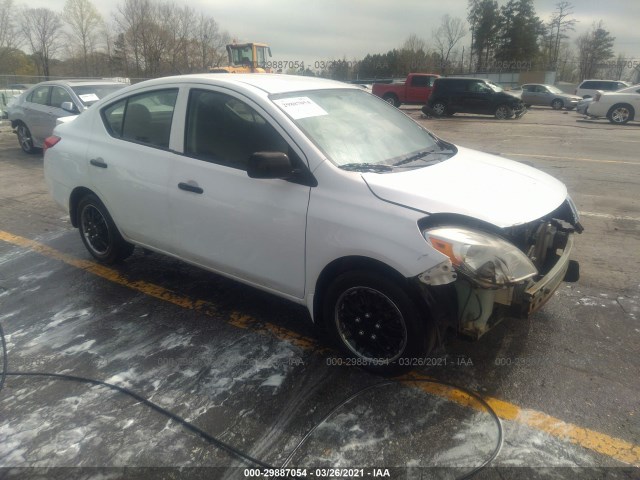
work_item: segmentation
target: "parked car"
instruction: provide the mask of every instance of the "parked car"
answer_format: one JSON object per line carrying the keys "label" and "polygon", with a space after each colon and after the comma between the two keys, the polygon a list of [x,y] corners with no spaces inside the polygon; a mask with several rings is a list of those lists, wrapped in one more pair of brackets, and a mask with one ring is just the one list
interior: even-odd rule
{"label": "parked car", "polygon": [[493,115],[498,119],[519,118],[527,112],[524,104],[518,97],[505,92],[501,87],[486,79],[478,78],[469,78],[447,77],[435,79],[432,93],[422,110],[426,115],[434,114],[438,116],[447,115],[452,115],[456,113],[469,113]]}
{"label": "parked car", "polygon": [[568,94],[553,85],[541,84],[523,84],[521,98],[527,108],[532,105],[541,106],[549,106],[556,110],[564,108],[568,110],[574,109],[582,98],[575,95]]}
{"label": "parked car", "polygon": [[636,114],[640,112],[640,84],[614,92],[599,92],[594,96],[593,100],[588,107],[588,115],[595,117],[607,117],[611,123],[622,125],[627,123],[636,119]]}
{"label": "parked car", "polygon": [[7,107],[15,101],[14,99],[22,93],[22,90],[12,89],[0,89],[0,119],[8,119],[8,114]]}
{"label": "parked car", "polygon": [[51,81],[38,84],[24,92],[16,99],[8,109],[8,116],[23,151],[27,153],[34,153],[41,148],[46,137],[50,136],[55,126],[57,118],[67,116],[79,114],[101,98],[126,86],[126,84],[108,81],[95,81],[70,80],[66,81]]}
{"label": "parked car", "polygon": [[18,83],[14,84],[11,84],[7,85],[7,89],[19,90],[23,91],[28,89],[34,86],[36,84],[26,83]]}
{"label": "parked car", "polygon": [[593,97],[599,90],[604,91],[614,91],[631,86],[629,82],[610,80],[591,79],[582,81],[575,91],[575,95],[584,98]]}
{"label": "parked car", "polygon": [[479,337],[504,315],[527,317],[550,299],[564,278],[575,277],[575,264],[569,261],[575,232],[582,231],[576,209],[561,181],[526,165],[454,145],[435,136],[398,109],[353,85],[317,78],[280,75],[204,74],[155,79],[133,85],[103,100],[71,122],[60,124],[45,142],[44,175],[53,198],[66,210],[90,254],[102,263],[124,260],[137,245],[161,252],[304,305],[352,363],[383,373],[395,373],[412,367],[431,350],[440,332],[448,327]]}
{"label": "parked car", "polygon": [[403,104],[416,104],[421,105],[425,104],[431,93],[434,81],[440,76],[433,74],[410,73],[404,82],[398,83],[374,83],[372,89],[372,93],[382,98],[389,103],[397,107]]}

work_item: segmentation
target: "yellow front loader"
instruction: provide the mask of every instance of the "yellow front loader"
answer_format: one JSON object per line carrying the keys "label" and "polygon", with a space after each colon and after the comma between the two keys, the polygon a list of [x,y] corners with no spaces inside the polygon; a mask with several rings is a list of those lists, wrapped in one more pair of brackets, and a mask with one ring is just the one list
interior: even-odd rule
{"label": "yellow front loader", "polygon": [[209,71],[212,73],[271,73],[267,58],[272,56],[270,48],[267,44],[259,43],[248,43],[238,44],[234,43],[226,46],[229,62],[228,66],[214,67],[210,67]]}

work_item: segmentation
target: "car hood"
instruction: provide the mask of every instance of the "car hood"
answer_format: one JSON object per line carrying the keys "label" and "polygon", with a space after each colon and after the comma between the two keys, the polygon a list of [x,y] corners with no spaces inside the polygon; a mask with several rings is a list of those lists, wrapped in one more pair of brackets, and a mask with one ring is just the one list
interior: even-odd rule
{"label": "car hood", "polygon": [[458,147],[458,153],[446,161],[431,166],[395,173],[363,173],[362,176],[375,196],[383,200],[428,213],[453,213],[476,218],[502,228],[508,227],[533,221],[551,212],[561,205],[568,193],[563,183],[543,172],[523,164],[466,148]]}

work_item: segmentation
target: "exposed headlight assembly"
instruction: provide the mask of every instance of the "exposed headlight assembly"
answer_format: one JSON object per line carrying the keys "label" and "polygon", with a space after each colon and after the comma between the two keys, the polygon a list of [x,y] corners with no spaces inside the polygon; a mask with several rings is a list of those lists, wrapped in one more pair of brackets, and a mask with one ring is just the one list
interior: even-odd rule
{"label": "exposed headlight assembly", "polygon": [[456,270],[483,287],[493,288],[514,285],[534,276],[539,272],[528,257],[514,245],[494,235],[470,229],[455,227],[440,227],[423,231],[424,237],[434,248],[448,257]]}

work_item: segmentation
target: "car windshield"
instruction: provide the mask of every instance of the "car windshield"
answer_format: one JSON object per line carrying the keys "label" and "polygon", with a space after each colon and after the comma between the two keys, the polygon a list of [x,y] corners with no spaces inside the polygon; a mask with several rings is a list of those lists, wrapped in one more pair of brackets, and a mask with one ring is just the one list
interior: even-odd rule
{"label": "car windshield", "polygon": [[502,92],[504,91],[502,87],[492,82],[488,81],[487,83],[491,88],[494,92]]}
{"label": "car windshield", "polygon": [[71,87],[84,105],[88,107],[102,98],[114,92],[123,88],[128,85],[124,84],[89,85],[73,86]]}
{"label": "car windshield", "polygon": [[563,94],[564,92],[558,88],[554,86],[549,85],[545,87],[549,90],[549,92],[556,94]]}
{"label": "car windshield", "polygon": [[271,97],[275,104],[294,121],[297,126],[302,129],[310,140],[335,164],[347,168],[360,165],[367,166],[389,167],[421,152],[427,153],[441,149],[436,138],[399,110],[385,102],[359,89],[339,89],[301,92],[275,95]]}

